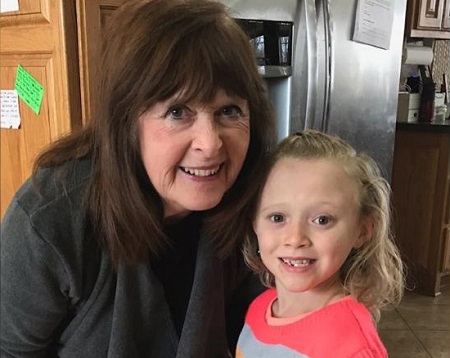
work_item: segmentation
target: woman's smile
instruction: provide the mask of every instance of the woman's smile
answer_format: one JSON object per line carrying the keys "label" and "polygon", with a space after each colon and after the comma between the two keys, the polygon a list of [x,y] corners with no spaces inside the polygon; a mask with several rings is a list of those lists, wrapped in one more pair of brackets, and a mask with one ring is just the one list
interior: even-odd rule
{"label": "woman's smile", "polygon": [[218,174],[221,169],[222,165],[217,165],[219,166],[214,166],[210,169],[204,168],[186,167],[182,167],[181,165],[180,169],[185,173],[192,176],[193,177],[199,178],[203,178],[215,176]]}

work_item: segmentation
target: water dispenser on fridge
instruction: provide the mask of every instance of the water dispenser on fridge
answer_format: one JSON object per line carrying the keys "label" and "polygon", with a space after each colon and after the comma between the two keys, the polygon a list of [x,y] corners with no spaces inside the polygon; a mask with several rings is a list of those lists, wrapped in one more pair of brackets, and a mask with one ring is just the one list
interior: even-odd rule
{"label": "water dispenser on fridge", "polygon": [[240,25],[245,29],[256,52],[259,72],[264,77],[277,119],[277,124],[278,138],[280,139],[285,137],[289,134],[291,90],[292,60],[292,31],[293,23],[285,21],[238,19]]}

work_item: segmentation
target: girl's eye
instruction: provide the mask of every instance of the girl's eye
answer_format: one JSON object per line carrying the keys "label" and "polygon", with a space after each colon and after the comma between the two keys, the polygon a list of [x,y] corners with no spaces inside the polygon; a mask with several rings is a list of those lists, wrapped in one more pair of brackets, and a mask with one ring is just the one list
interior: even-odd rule
{"label": "girl's eye", "polygon": [[187,107],[179,105],[174,105],[169,108],[165,115],[165,117],[169,117],[173,119],[179,119],[177,120],[191,118],[192,114]]}
{"label": "girl's eye", "polygon": [[279,223],[284,221],[284,219],[283,215],[279,214],[274,214],[269,217],[271,221],[275,223]]}
{"label": "girl's eye", "polygon": [[222,107],[218,112],[219,115],[224,117],[227,118],[239,118],[241,117],[243,113],[241,109],[237,106],[235,105],[227,105],[229,106]]}
{"label": "girl's eye", "polygon": [[320,225],[326,225],[330,223],[332,219],[326,216],[319,216],[312,221]]}

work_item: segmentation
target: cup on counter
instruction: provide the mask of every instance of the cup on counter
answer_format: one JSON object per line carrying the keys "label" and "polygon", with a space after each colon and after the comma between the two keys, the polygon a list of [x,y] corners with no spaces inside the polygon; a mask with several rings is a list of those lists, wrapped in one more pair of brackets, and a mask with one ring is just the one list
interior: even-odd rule
{"label": "cup on counter", "polygon": [[435,112],[433,120],[434,123],[442,123],[446,120],[447,114],[447,106],[445,105],[441,106],[439,106],[435,107]]}

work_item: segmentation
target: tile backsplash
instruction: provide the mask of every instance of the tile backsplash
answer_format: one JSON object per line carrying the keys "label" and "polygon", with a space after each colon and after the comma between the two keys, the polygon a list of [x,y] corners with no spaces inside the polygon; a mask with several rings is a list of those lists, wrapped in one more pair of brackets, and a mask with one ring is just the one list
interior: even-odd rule
{"label": "tile backsplash", "polygon": [[432,72],[433,78],[437,85],[436,88],[439,92],[443,79],[442,76],[445,72],[449,81],[450,81],[450,40],[435,40],[434,45],[434,57],[432,65]]}

